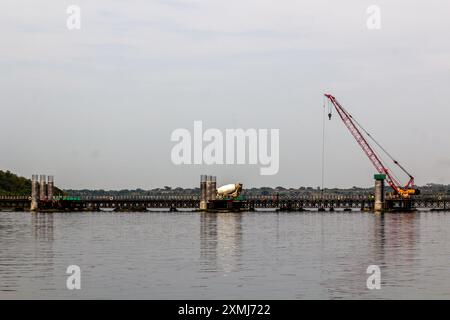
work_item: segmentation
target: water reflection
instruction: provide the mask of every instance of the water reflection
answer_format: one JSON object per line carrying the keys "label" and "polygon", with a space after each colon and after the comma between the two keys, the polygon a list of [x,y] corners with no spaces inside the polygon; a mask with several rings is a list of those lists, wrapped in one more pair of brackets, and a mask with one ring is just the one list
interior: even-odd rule
{"label": "water reflection", "polygon": [[[200,214],[195,212],[172,214],[165,212],[131,214],[127,213],[73,213],[37,214],[12,212],[0,214],[0,298],[107,298],[202,299],[245,298],[260,299],[329,298],[384,299],[450,298],[450,258],[450,217],[449,213],[371,214],[361,212],[343,213],[248,213]],[[66,289],[66,269],[69,264],[80,264],[86,281],[78,293]],[[382,290],[369,290],[366,285],[368,276],[367,267],[373,264],[381,266]],[[124,237],[116,237],[120,229],[124,230]]]}
{"label": "water reflection", "polygon": [[[419,242],[418,224],[420,215],[417,213],[387,213],[383,214],[376,214],[374,218],[374,235],[373,254],[370,258],[372,263],[381,267],[381,275],[382,287],[386,290],[394,290],[406,283],[411,281],[415,277],[414,272],[417,261],[417,245]],[[395,283],[390,279],[397,279]]]}
{"label": "water reflection", "polygon": [[[35,247],[33,261],[34,266],[29,266],[32,268],[39,266],[40,272],[35,275],[35,279],[39,282],[44,280],[53,276],[54,266],[54,217],[53,213],[31,213],[31,224]],[[50,281],[45,281],[48,282],[39,286],[50,288],[53,284]]]}
{"label": "water reflection", "polygon": [[0,299],[2,298],[2,294],[15,292],[24,287],[27,289],[21,291],[17,298],[29,298],[28,293],[33,297],[40,297],[31,293],[41,290],[50,290],[54,288],[52,280],[54,265],[54,225],[53,214],[39,213],[14,213],[16,212],[4,216],[5,229],[0,234],[1,251],[0,258]]}
{"label": "water reflection", "polygon": [[[400,258],[405,261],[410,261],[414,260],[419,233],[417,230],[418,226],[417,225],[419,217],[419,213],[399,213],[395,214],[376,214],[374,218],[374,243],[373,248],[374,250],[373,261],[382,264],[392,263],[396,260]],[[398,257],[401,250],[402,256]]]}
{"label": "water reflection", "polygon": [[54,222],[52,213],[31,213],[31,221],[34,238],[37,240],[50,241],[50,242],[54,240]]}
{"label": "water reflection", "polygon": [[[321,287],[327,288],[325,298],[349,298],[357,295],[361,297],[380,298],[389,290],[393,290],[412,279],[417,261],[418,230],[418,221],[421,216],[417,213],[381,213],[377,214],[361,215],[367,223],[365,226],[361,223],[355,228],[351,226],[351,220],[355,220],[354,216],[343,221],[346,225],[341,225],[342,230],[337,234],[333,232],[332,239],[337,242],[333,246],[327,239],[327,234],[321,236],[322,246],[321,258],[326,261],[321,261],[322,275]],[[382,290],[368,290],[367,285],[367,268],[371,265],[380,266]],[[339,224],[338,220],[333,222],[333,230]],[[324,216],[323,220],[330,220],[330,217]],[[338,252],[330,251],[330,246]]]}
{"label": "water reflection", "polygon": [[373,261],[384,261],[384,253],[386,242],[385,230],[386,228],[385,224],[387,219],[385,219],[386,215],[382,213],[375,213],[373,226],[374,230],[374,234],[373,251],[374,249],[373,257],[374,255]]}
{"label": "water reflection", "polygon": [[230,272],[239,270],[242,251],[242,214],[238,213],[200,213],[200,258],[202,271],[213,271]]}

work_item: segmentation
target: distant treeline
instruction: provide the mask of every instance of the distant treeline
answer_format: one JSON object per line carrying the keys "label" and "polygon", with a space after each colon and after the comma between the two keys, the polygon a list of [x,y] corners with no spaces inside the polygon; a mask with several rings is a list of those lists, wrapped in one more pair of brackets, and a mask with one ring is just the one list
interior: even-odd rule
{"label": "distant treeline", "polygon": [[[31,195],[31,180],[23,177],[19,177],[18,175],[14,174],[9,171],[4,171],[0,170],[0,196],[7,196],[11,195],[18,196],[27,196]],[[54,192],[55,195],[63,195],[63,191],[55,187]]]}
{"label": "distant treeline", "polygon": [[[61,190],[55,187],[54,191],[55,195],[88,196],[147,196],[170,195],[199,195],[200,191],[199,188],[186,188],[165,186],[165,187],[148,190],[138,189],[130,190],[126,189],[122,190],[88,190],[90,189],[77,190],[69,189],[65,190]],[[245,188],[244,184],[243,195],[258,196],[272,196],[276,195],[285,196],[310,196],[321,195],[321,190],[319,186],[315,188],[311,187],[285,188],[280,186],[275,188],[268,187],[252,188]],[[31,180],[26,178],[20,177],[8,171],[4,171],[0,170],[0,195],[31,195]],[[351,188],[325,188],[324,193],[331,195],[341,195],[343,196],[373,194],[373,188],[367,188],[353,187]],[[434,194],[450,195],[450,185],[430,183],[419,188],[422,195]],[[388,192],[393,191],[387,187]]]}
{"label": "distant treeline", "polygon": [[9,171],[0,171],[0,195],[31,195],[31,180],[18,176],[14,174]]}
{"label": "distant treeline", "polygon": [[[175,195],[200,195],[200,188],[172,188],[167,186],[163,188],[157,188],[149,190],[138,189],[132,190],[125,189],[123,190],[90,190],[86,189],[80,190],[74,190],[72,189],[64,190],[67,194],[75,196],[152,196]],[[269,187],[251,188],[246,189],[244,185],[243,195],[254,196],[285,196],[312,196],[321,194],[320,188],[305,187],[295,188],[289,188],[279,187],[273,188]],[[364,194],[368,195],[373,193],[373,188],[357,188],[355,187],[351,189],[325,189],[324,192],[328,194],[348,195],[357,194],[359,195]]]}
{"label": "distant treeline", "polygon": [[[172,188],[167,186],[163,188],[157,188],[149,190],[138,189],[130,190],[126,189],[122,190],[71,190],[73,189],[64,190],[67,194],[75,196],[147,196],[170,195],[199,195],[201,189],[197,188],[179,188],[181,187]],[[286,188],[280,186],[275,188],[268,187],[252,188],[246,189],[244,185],[243,195],[258,196],[273,196],[277,195],[284,196],[319,196],[322,192],[319,187],[314,188],[312,187]],[[371,195],[374,191],[373,187],[367,188],[354,187],[350,188],[325,188],[323,192],[329,195],[351,196],[352,195]],[[450,195],[450,185],[432,184],[428,184],[419,188],[423,195],[434,194]],[[392,188],[386,187],[386,192],[392,192]]]}

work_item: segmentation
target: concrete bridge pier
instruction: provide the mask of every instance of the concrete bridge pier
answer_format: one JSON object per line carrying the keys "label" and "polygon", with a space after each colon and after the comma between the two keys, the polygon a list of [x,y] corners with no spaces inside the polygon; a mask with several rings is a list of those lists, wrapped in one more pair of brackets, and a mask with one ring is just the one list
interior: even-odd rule
{"label": "concrete bridge pier", "polygon": [[39,188],[38,175],[32,175],[31,195],[31,200],[30,211],[35,211],[38,209],[39,195]]}
{"label": "concrete bridge pier", "polygon": [[217,177],[216,176],[212,176],[211,179],[211,184],[210,197],[212,201],[216,200],[217,181]]}
{"label": "concrete bridge pier", "polygon": [[39,200],[41,201],[45,201],[47,197],[47,191],[46,176],[44,175],[40,175],[39,180]]}
{"label": "concrete bridge pier", "polygon": [[47,187],[47,199],[48,201],[52,201],[53,200],[54,186],[54,177],[50,175],[48,176]]}
{"label": "concrete bridge pier", "polygon": [[[32,175],[31,188],[31,196],[30,211],[37,211],[42,203],[52,202],[54,195],[54,176],[48,176],[48,181],[46,175]],[[47,205],[41,206],[41,208],[44,207],[48,209]]]}
{"label": "concrete bridge pier", "polygon": [[212,200],[212,176],[208,175],[206,181],[206,201],[209,202]]}
{"label": "concrete bridge pier", "polygon": [[201,175],[200,188],[200,200],[199,209],[202,210],[206,210],[207,208],[207,184],[206,179],[207,181],[207,176],[205,175]]}
{"label": "concrete bridge pier", "polygon": [[383,212],[385,208],[385,191],[384,186],[385,188],[384,182],[386,178],[386,175],[382,174],[376,174],[374,175],[375,183],[375,192],[374,211],[377,212]]}
{"label": "concrete bridge pier", "polygon": [[216,200],[217,178],[216,176],[208,175],[201,175],[200,190],[200,198],[199,209],[202,210],[207,210],[213,208],[213,205]]}

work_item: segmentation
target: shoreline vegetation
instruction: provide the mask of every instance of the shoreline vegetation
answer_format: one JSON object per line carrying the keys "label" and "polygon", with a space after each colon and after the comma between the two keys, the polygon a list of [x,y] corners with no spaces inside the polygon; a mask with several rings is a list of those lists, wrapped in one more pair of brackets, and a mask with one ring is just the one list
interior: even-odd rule
{"label": "shoreline vegetation", "polygon": [[[31,194],[31,179],[24,178],[12,173],[8,170],[4,171],[0,169],[0,196],[27,196]],[[62,190],[56,187],[54,189],[54,195],[59,196],[65,195]]]}
{"label": "shoreline vegetation", "polygon": [[[156,188],[149,190],[140,189],[106,190],[96,190],[84,189],[80,190],[70,189],[62,190],[56,187],[54,193],[57,196],[114,196],[148,196],[197,195],[201,192],[199,188],[186,188],[165,186],[161,188]],[[8,171],[0,170],[0,196],[13,196],[11,195],[23,196],[31,194],[31,180],[17,175]],[[270,187],[248,188],[244,188],[243,195],[254,196],[272,196],[276,195],[285,196],[314,196],[322,194],[320,187],[309,187],[287,188],[280,186],[274,188]],[[351,188],[324,188],[324,193],[328,195],[339,195],[343,196],[360,195],[370,195],[374,193],[374,188],[353,187]],[[422,195],[433,194],[450,195],[450,185],[429,183],[424,186],[420,187]],[[386,191],[391,191],[387,186]]]}

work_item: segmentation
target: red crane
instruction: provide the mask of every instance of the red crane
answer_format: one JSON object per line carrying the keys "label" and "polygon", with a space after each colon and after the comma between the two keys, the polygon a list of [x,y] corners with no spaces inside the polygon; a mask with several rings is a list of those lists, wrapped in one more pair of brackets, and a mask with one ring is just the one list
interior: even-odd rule
{"label": "red crane", "polygon": [[[415,194],[419,194],[419,190],[414,187],[414,177],[396,160],[359,124],[336,99],[335,97],[330,94],[325,94],[325,96],[333,105],[344,123],[357,142],[363,150],[378,172],[378,173],[386,175],[386,180],[389,185],[394,191],[394,193],[406,198]],[[397,180],[386,166],[382,163],[381,159],[364,137],[361,130],[370,138],[375,142],[375,144],[393,160],[394,164],[398,166],[404,173],[408,175],[409,179],[408,183],[403,187]],[[331,120],[331,111],[328,116]]]}

